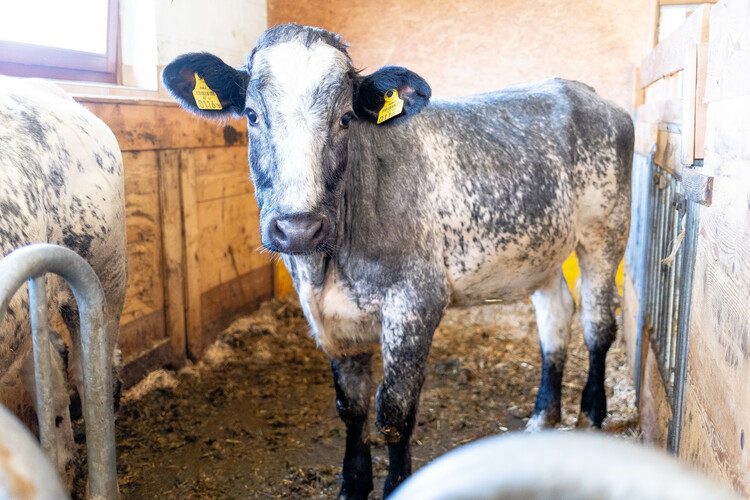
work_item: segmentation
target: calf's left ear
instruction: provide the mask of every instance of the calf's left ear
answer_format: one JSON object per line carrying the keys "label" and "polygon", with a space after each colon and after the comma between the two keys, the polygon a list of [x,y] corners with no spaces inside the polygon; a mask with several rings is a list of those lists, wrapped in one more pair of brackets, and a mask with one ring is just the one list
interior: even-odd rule
{"label": "calf's left ear", "polygon": [[427,105],[431,96],[431,88],[424,79],[417,74],[403,67],[393,66],[386,66],[367,76],[361,78],[355,83],[354,104],[354,111],[360,119],[377,123],[379,113],[384,107],[386,93],[394,89],[398,91],[398,97],[404,101],[403,109],[397,116],[383,121],[380,125],[387,125],[402,121],[406,117],[417,114]]}
{"label": "calf's left ear", "polygon": [[215,118],[219,119],[242,116],[244,111],[246,92],[249,80],[249,74],[229,66],[216,56],[206,53],[192,53],[179,56],[167,65],[162,72],[162,80],[166,87],[182,107],[194,113],[207,118]]}

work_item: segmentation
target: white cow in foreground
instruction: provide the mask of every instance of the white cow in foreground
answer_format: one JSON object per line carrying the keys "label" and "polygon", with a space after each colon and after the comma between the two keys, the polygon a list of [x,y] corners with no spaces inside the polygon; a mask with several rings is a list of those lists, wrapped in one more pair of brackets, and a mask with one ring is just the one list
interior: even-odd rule
{"label": "white cow in foreground", "polygon": [[[105,124],[58,87],[42,80],[26,80],[0,76],[0,258],[29,243],[46,242],[67,247],[82,256],[93,268],[102,284],[108,304],[109,322],[108,333],[114,368],[120,367],[117,335],[127,284],[127,263],[123,171],[121,154],[115,137]],[[33,366],[28,297],[25,285],[11,303],[4,322],[0,326],[0,393],[20,375],[28,392],[34,394]],[[57,469],[70,487],[75,472],[76,456],[70,417],[66,368],[70,357],[74,386],[83,395],[81,353],[74,347],[71,357],[59,336],[55,336],[53,353],[56,429],[54,441],[58,459]],[[79,345],[80,326],[77,305],[68,287],[57,276],[50,276],[47,284],[48,317],[59,311],[72,337],[74,346]]]}

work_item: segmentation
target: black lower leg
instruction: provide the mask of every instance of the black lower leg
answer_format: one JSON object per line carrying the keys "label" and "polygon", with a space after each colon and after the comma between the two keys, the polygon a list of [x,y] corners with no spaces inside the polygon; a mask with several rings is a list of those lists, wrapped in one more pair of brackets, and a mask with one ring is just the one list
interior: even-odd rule
{"label": "black lower leg", "polygon": [[595,347],[589,351],[589,370],[587,382],[582,393],[581,404],[581,412],[587,416],[591,424],[595,427],[601,427],[603,421],[606,416],[607,409],[604,379],[605,379],[605,369],[606,355],[610,344],[606,344],[608,345]]}
{"label": "black lower leg", "polygon": [[342,475],[342,485],[339,498],[350,500],[364,500],[373,488],[372,467],[367,420],[370,396],[370,354],[331,361],[336,393],[336,405],[338,413],[346,427],[346,445]]}
{"label": "black lower leg", "polygon": [[560,422],[561,416],[561,391],[563,371],[565,363],[565,357],[564,353],[555,353],[553,354],[542,352],[542,375],[538,393],[535,404],[533,415],[534,417],[543,419],[543,425],[552,426]]}
{"label": "black lower leg", "polygon": [[379,419],[378,426],[388,442],[389,458],[389,470],[384,487],[384,491],[383,498],[387,498],[405,479],[411,475],[411,461],[410,442],[415,420],[415,412],[407,418],[403,425],[387,425]]}

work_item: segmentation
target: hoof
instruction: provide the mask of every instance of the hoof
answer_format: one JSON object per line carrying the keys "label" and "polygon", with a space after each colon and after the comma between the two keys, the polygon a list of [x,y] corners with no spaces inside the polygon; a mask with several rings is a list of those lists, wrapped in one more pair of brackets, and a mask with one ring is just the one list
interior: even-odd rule
{"label": "hoof", "polygon": [[576,429],[600,429],[602,424],[597,425],[585,412],[581,411],[578,416],[576,424]]}
{"label": "hoof", "polygon": [[530,433],[538,432],[544,429],[554,428],[560,420],[559,416],[556,418],[546,410],[531,416],[526,425],[525,432]]}

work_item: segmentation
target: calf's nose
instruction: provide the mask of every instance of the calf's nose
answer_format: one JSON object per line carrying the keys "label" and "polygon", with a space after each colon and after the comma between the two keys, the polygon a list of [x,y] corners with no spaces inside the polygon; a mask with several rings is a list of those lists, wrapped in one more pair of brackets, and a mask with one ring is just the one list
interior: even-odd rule
{"label": "calf's nose", "polygon": [[278,217],[270,220],[269,237],[271,242],[281,253],[304,253],[317,251],[321,244],[328,238],[330,231],[330,224],[325,216],[307,214],[284,217]]}

